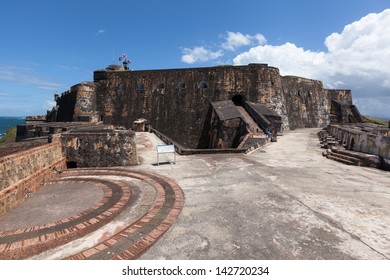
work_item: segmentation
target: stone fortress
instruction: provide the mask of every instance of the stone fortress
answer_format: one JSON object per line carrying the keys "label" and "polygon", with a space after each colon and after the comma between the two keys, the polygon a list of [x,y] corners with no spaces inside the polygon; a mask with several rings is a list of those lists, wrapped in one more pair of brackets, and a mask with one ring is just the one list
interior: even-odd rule
{"label": "stone fortress", "polygon": [[[251,64],[244,66],[222,66],[199,68],[133,71],[118,65],[112,65],[94,72],[94,81],[78,83],[60,95],[55,94],[56,106],[42,118],[44,123],[34,123],[35,119],[30,118],[26,126],[18,126],[17,141],[32,137],[51,135],[51,138],[61,138],[71,166],[113,166],[116,161],[118,165],[137,164],[136,149],[119,147],[120,143],[125,142],[127,147],[131,147],[130,139],[122,140],[131,135],[122,130],[128,129],[148,131],[155,133],[168,144],[173,144],[178,154],[221,153],[247,152],[263,145],[268,141],[277,141],[278,135],[282,135],[284,131],[305,128],[324,127],[328,125],[347,124],[353,125],[342,129],[345,133],[323,147],[330,149],[337,144],[357,152],[373,154],[377,157],[368,166],[388,168],[390,154],[386,127],[364,125],[364,129],[352,124],[363,123],[362,117],[353,102],[351,90],[325,89],[321,81],[294,76],[281,76],[278,69],[264,64]],[[93,136],[115,127],[122,128],[114,133],[115,137],[105,143]],[[114,159],[110,163],[102,163],[109,152]],[[91,137],[100,141],[92,146]],[[119,141],[113,141],[119,134],[123,139]],[[81,147],[83,133],[87,139]],[[123,161],[124,152],[130,160]],[[335,159],[337,151],[328,157]],[[364,165],[357,160],[351,159],[359,165]],[[74,130],[80,131],[76,137]],[[92,158],[97,152],[97,159]],[[112,152],[117,145],[116,153]]]}
{"label": "stone fortress", "polygon": [[[106,167],[135,165],[139,163],[135,139],[137,131],[153,132],[166,143],[174,145],[178,154],[246,153],[270,142],[274,142],[287,131],[302,128],[325,128],[318,134],[325,148],[324,156],[344,163],[390,169],[390,139],[389,128],[381,126],[364,124],[358,109],[353,105],[351,90],[325,89],[321,81],[292,76],[281,76],[278,69],[264,64],[251,64],[244,66],[221,66],[200,68],[131,71],[115,64],[94,72],[94,82],[83,82],[75,85],[61,95],[55,94],[56,106],[44,116],[27,117],[25,125],[18,125],[16,141],[28,145],[33,140],[42,142],[18,153],[9,149],[0,159],[0,170],[4,171],[0,179],[0,216],[28,198],[32,193],[67,169],[79,167]],[[178,186],[176,191],[181,208],[184,202]],[[148,179],[135,172],[124,176]],[[106,174],[117,172],[109,169]],[[110,185],[107,181],[100,185]]]}
{"label": "stone fortress", "polygon": [[[252,127],[262,131],[268,128],[276,134],[289,129],[312,127],[322,127],[330,123],[361,122],[361,118],[357,109],[352,103],[352,95],[350,90],[331,90],[323,88],[322,82],[293,76],[281,77],[278,69],[264,64],[252,64],[245,66],[223,66],[200,68],[141,71],[125,71],[122,67],[114,65],[94,72],[94,82],[84,82],[74,86],[68,91],[56,97],[57,107],[48,114],[48,121],[65,122],[100,122],[130,128],[136,119],[143,118],[149,122],[150,126],[184,147],[195,149],[224,148],[237,148]],[[253,135],[261,131],[252,131]]]}

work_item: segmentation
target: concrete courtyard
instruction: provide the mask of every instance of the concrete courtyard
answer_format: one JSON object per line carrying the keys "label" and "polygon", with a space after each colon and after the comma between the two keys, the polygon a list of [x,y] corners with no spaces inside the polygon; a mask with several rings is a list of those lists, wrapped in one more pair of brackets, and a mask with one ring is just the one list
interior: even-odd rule
{"label": "concrete courtyard", "polygon": [[156,161],[155,149],[150,149],[159,141],[150,134],[139,134],[138,141],[147,145],[139,147],[140,154],[143,159],[142,168],[167,176],[175,180],[184,191],[185,203],[181,214],[176,222],[166,234],[148,251],[140,258],[145,259],[390,259],[390,172],[369,168],[345,165],[322,157],[322,151],[316,134],[320,129],[302,129],[288,132],[279,138],[277,143],[272,143],[248,155],[239,154],[178,156],[176,164],[153,165]]}
{"label": "concrete courtyard", "polygon": [[[286,132],[276,143],[271,143],[249,154],[233,154],[176,156],[176,164],[164,162],[157,166],[156,145],[163,143],[152,133],[137,133],[137,148],[141,164],[133,167],[106,169],[73,169],[63,173],[63,177],[47,184],[24,203],[0,218],[0,248],[6,258],[59,259],[126,259],[130,258],[151,259],[301,259],[305,260],[314,259],[390,259],[390,173],[376,169],[345,165],[322,157],[322,151],[316,134],[321,129],[303,129]],[[162,154],[159,161],[173,160],[173,154]],[[30,246],[38,251],[31,258]]]}

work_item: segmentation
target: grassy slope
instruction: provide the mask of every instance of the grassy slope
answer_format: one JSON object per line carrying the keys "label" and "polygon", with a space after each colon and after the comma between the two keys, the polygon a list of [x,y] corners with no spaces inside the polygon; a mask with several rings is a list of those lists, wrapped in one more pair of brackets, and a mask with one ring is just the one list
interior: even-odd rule
{"label": "grassy slope", "polygon": [[8,129],[6,135],[3,136],[0,140],[0,144],[2,143],[9,142],[13,142],[15,141],[16,133],[16,127],[11,127],[13,128]]}
{"label": "grassy slope", "polygon": [[388,126],[388,122],[383,120],[381,120],[368,116],[361,116],[363,117],[363,121],[367,123],[371,123],[378,124],[386,126]]}

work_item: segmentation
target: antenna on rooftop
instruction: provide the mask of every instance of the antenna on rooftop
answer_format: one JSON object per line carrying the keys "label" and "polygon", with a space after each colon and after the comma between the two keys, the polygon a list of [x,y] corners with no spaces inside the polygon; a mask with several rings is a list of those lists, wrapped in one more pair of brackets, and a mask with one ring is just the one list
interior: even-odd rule
{"label": "antenna on rooftop", "polygon": [[127,59],[125,58],[127,58],[127,54],[124,53],[120,58],[119,56],[119,61],[122,62],[123,66],[125,70],[129,70],[128,65],[131,64],[131,61]]}

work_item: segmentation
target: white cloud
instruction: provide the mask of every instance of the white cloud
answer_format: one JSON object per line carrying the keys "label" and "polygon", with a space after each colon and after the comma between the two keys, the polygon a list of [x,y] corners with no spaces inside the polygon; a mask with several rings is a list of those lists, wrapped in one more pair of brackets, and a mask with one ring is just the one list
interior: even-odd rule
{"label": "white cloud", "polygon": [[203,47],[196,47],[192,49],[188,48],[184,48],[183,51],[184,55],[182,56],[181,61],[190,64],[192,64],[196,62],[203,62],[221,57],[224,53],[220,50],[216,51],[215,52],[210,50]]}
{"label": "white cloud", "polygon": [[[317,72],[321,69],[316,69],[316,67],[324,63],[325,59],[325,53],[321,52],[316,52],[306,51],[302,48],[297,47],[295,44],[287,43],[280,46],[264,45],[266,46],[259,46],[252,48],[248,51],[237,55],[233,60],[234,64],[247,64],[255,62],[267,63],[279,68],[282,74],[300,75],[307,77],[313,77],[313,71]],[[312,67],[308,67],[309,64]]]}
{"label": "white cloud", "polygon": [[1,87],[0,98],[0,111],[2,115],[29,115],[42,114],[42,109],[51,109],[53,102],[45,102],[45,100],[49,100],[48,96],[52,96],[47,91],[53,92],[66,87],[65,85],[51,81],[50,78],[38,74],[39,67],[29,67],[34,65],[29,64],[28,67],[15,64],[0,64],[0,83]]}
{"label": "white cloud", "polygon": [[258,44],[262,45],[266,43],[266,39],[265,38],[262,34],[250,35],[247,34],[245,35],[239,32],[231,32],[227,31],[227,37],[224,39],[226,40],[222,45],[223,48],[232,51],[234,51],[239,48],[245,46],[249,46],[254,44]]}
{"label": "white cloud", "polygon": [[224,55],[232,54],[242,47],[251,47],[229,59],[236,65],[245,65],[251,63],[264,63],[279,68],[281,75],[295,75],[322,81],[326,87],[352,89],[353,97],[363,114],[367,114],[390,117],[390,8],[380,13],[372,13],[350,24],[346,25],[341,33],[333,33],[323,40],[327,51],[316,51],[306,50],[290,42],[279,45],[273,45],[267,44],[266,38],[260,34],[253,35],[243,34],[239,32],[227,32],[223,38],[223,42],[216,52],[202,47],[198,47],[191,49],[185,48],[183,52],[182,61],[186,63],[204,62],[218,58]]}
{"label": "white cloud", "polygon": [[105,29],[100,29],[94,34],[97,36],[104,34],[106,31]]}
{"label": "white cloud", "polygon": [[42,106],[42,109],[47,110],[51,110],[55,105],[56,107],[56,102],[52,100],[46,100]]}
{"label": "white cloud", "polygon": [[383,96],[381,97],[372,98],[366,97],[358,98],[354,98],[354,103],[358,108],[361,113],[364,112],[364,114],[389,120],[389,112],[390,96]]}
{"label": "white cloud", "polygon": [[52,90],[60,88],[64,88],[64,85],[59,83],[49,81],[48,79],[39,76],[35,74],[33,70],[25,67],[19,67],[11,65],[0,65],[0,81],[10,82],[20,84],[33,86],[44,89],[48,89]]}
{"label": "white cloud", "polygon": [[352,89],[354,100],[364,113],[390,117],[390,28],[390,8],[378,14],[370,14],[357,21],[346,26],[341,33],[333,33],[325,39],[326,52],[315,52],[298,47],[294,44],[288,43],[276,46],[272,45],[262,45],[254,47],[236,56],[233,60],[234,64],[245,64],[257,62],[265,63],[279,68],[282,75],[298,75],[323,81],[325,85],[337,88],[341,86]]}
{"label": "white cloud", "polygon": [[228,31],[226,36],[222,36],[224,41],[217,50],[214,51],[208,48],[202,46],[198,46],[193,48],[183,48],[182,53],[181,61],[185,63],[192,64],[198,62],[206,62],[212,60],[216,60],[224,55],[224,50],[235,51],[241,47],[246,46],[250,46],[258,44],[262,45],[266,43],[266,38],[261,34],[250,35],[246,34],[246,35],[239,32],[232,32]]}

